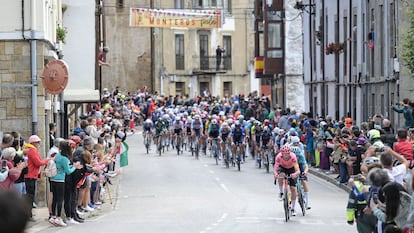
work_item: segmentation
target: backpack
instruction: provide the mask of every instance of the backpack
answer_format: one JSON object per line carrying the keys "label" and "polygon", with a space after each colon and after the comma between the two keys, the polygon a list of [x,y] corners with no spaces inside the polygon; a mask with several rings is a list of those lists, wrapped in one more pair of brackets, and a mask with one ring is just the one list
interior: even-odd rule
{"label": "backpack", "polygon": [[49,177],[54,177],[57,173],[57,169],[56,164],[54,160],[55,159],[50,159],[47,164],[44,170],[45,174],[45,176],[51,178]]}

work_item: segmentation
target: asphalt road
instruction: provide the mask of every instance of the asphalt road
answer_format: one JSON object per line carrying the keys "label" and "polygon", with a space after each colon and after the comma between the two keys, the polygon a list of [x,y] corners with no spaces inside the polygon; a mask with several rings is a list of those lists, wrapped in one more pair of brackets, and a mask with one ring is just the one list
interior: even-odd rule
{"label": "asphalt road", "polygon": [[277,200],[278,191],[273,183],[273,175],[255,167],[254,161],[249,159],[242,167],[240,172],[235,168],[228,169],[221,165],[216,165],[214,160],[208,156],[201,155],[198,161],[187,152],[177,157],[176,151],[170,151],[160,156],[156,155],[154,148],[149,155],[145,154],[141,135],[137,133],[126,139],[130,147],[129,156],[129,166],[123,168],[116,202],[114,210],[91,219],[83,224],[61,228],[52,227],[41,232],[70,232],[123,233],[127,232],[158,233],[256,233],[279,232],[300,233],[333,232],[337,233],[356,232],[355,227],[346,224],[345,210],[347,202],[347,192],[315,176],[309,175],[311,191],[310,195],[312,208],[304,217],[299,212],[299,206],[295,207],[299,214],[285,223],[282,203]]}

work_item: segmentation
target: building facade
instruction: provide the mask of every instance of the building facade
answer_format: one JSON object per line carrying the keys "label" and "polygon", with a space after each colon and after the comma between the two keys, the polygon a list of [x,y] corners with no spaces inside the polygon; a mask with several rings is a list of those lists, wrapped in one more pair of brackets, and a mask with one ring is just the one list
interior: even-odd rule
{"label": "building facade", "polygon": [[409,93],[412,88],[407,74],[401,72],[399,54],[399,39],[404,30],[400,25],[404,22],[403,13],[404,3],[400,1],[387,0],[379,1],[351,1],[309,0],[302,2],[308,10],[303,19],[304,45],[304,73],[307,110],[321,116],[330,115],[337,119],[344,117],[351,117],[358,123],[366,121],[377,114],[381,114],[389,118],[398,125],[399,119],[397,114],[392,111],[392,106],[405,97],[410,98]]}
{"label": "building facade", "polygon": [[[57,60],[61,45],[57,38],[57,30],[62,24],[62,6],[60,0],[15,1],[1,0],[0,17],[0,111],[0,137],[5,132],[17,131],[27,140],[31,134],[38,134],[43,142],[40,151],[43,156],[48,149],[48,123],[53,121],[55,111],[51,105],[52,96],[47,94],[42,83],[42,72],[45,65],[50,61]],[[39,192],[38,199],[41,205],[45,199],[45,180],[41,179],[38,188]]]}
{"label": "building facade", "polygon": [[[119,84],[121,89],[132,91],[147,85],[150,90],[165,95],[187,95],[191,98],[201,94],[205,90],[215,96],[231,95],[242,93],[248,93],[258,86],[252,71],[254,42],[253,37],[253,17],[252,10],[254,1],[232,0],[219,0],[215,1],[199,0],[150,1],[105,1],[106,21],[106,43],[112,50],[108,55],[108,60],[112,65],[103,72],[103,85],[112,88]],[[223,16],[219,19],[220,26],[211,28],[205,27],[167,26],[152,26],[134,27],[128,26],[130,8],[135,8],[159,13],[163,11],[180,12],[180,14],[218,12]],[[217,62],[216,51],[218,44],[223,50],[219,64]]]}

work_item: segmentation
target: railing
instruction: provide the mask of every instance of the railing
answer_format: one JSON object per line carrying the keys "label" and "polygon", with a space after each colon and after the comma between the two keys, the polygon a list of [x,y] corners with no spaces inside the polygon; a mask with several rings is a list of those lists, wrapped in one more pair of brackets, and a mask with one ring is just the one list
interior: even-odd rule
{"label": "railing", "polygon": [[193,57],[193,69],[194,71],[205,72],[224,72],[228,70],[231,70],[232,66],[232,63],[231,56],[224,56],[220,57],[212,56],[204,56],[200,57]]}

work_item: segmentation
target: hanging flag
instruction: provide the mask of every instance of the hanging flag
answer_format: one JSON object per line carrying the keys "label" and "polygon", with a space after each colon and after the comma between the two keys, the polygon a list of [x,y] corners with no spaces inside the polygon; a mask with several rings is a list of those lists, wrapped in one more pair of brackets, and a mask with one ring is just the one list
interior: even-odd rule
{"label": "hanging flag", "polygon": [[123,167],[128,165],[128,153],[129,147],[128,145],[125,141],[121,143],[119,154],[120,156],[120,167]]}

